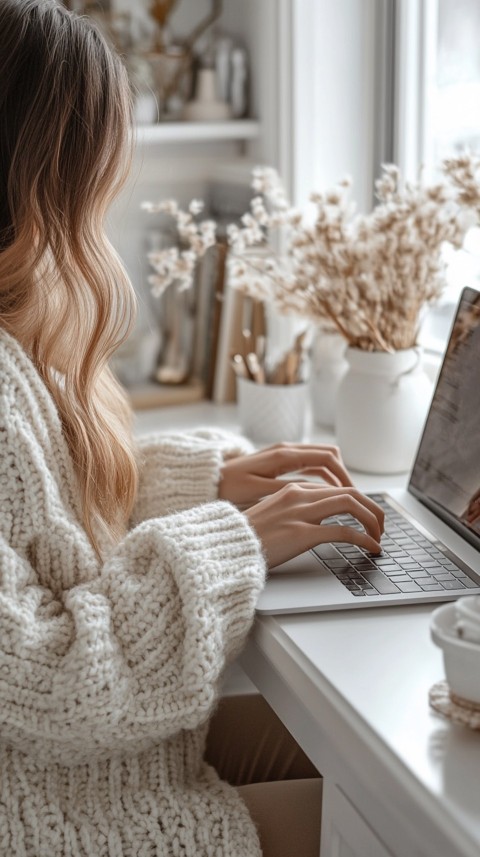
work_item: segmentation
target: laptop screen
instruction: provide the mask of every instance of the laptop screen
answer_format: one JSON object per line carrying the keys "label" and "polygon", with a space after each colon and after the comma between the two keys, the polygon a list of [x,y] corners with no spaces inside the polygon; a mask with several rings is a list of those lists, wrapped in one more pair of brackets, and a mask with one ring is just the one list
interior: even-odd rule
{"label": "laptop screen", "polygon": [[480,293],[471,288],[465,288],[462,293],[436,387],[410,479],[409,489],[415,496],[480,550]]}

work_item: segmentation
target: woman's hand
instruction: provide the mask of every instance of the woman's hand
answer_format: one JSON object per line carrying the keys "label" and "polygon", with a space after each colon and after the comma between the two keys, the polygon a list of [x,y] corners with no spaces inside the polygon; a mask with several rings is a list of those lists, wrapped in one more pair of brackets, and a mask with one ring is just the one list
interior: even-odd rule
{"label": "woman's hand", "polygon": [[[352,487],[338,487],[320,486],[310,482],[292,482],[284,484],[282,488],[259,502],[245,512],[247,518],[261,540],[269,567],[273,567],[321,543],[330,542],[349,542],[377,554],[381,551],[380,540],[384,526],[384,512],[375,502]],[[365,531],[359,531],[353,527],[321,523],[328,517],[340,514],[351,514],[363,527]]]}
{"label": "woman's hand", "polygon": [[285,480],[278,478],[285,474],[294,472],[301,476],[313,476],[322,478],[327,484],[340,487],[353,485],[342,460],[338,447],[331,445],[316,445],[281,443],[249,455],[236,457],[226,461],[222,469],[219,487],[219,499],[227,500],[239,506],[245,507],[281,490],[285,487]]}

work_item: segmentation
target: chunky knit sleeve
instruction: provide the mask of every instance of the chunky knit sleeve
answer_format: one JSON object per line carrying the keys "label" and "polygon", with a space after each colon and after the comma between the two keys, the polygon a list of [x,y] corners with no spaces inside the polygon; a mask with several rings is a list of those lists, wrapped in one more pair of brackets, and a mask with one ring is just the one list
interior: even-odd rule
{"label": "chunky knit sleeve", "polygon": [[[101,570],[97,579],[56,594],[41,584],[32,566],[2,539],[1,543],[0,634],[0,728],[3,738],[23,745],[25,740],[55,738],[66,745],[122,747],[141,738],[166,737],[182,729],[193,728],[206,720],[217,696],[219,678],[226,661],[235,655],[244,641],[253,618],[255,603],[263,582],[263,563],[258,545],[240,512],[221,502],[143,524],[128,535]],[[69,560],[59,544],[51,552],[57,566]]]}
{"label": "chunky knit sleeve", "polygon": [[200,429],[194,432],[177,435],[158,433],[141,437],[139,441],[140,479],[138,495],[132,516],[132,524],[136,524],[149,518],[175,511],[180,511],[216,499],[222,463],[229,458],[253,452],[253,446],[242,437],[218,430]]}
{"label": "chunky knit sleeve", "polygon": [[48,467],[53,428],[43,433],[49,449],[43,447],[37,430],[21,419],[2,427],[0,419],[0,694],[0,728],[2,738],[21,748],[51,746],[67,755],[128,748],[131,743],[167,738],[182,729],[192,729],[206,720],[214,704],[223,667],[239,650],[252,623],[256,600],[263,584],[265,568],[260,544],[244,516],[229,503],[215,501],[184,511],[146,521],[131,530],[102,565],[96,559],[74,512],[63,503],[62,448],[57,449],[58,472]]}

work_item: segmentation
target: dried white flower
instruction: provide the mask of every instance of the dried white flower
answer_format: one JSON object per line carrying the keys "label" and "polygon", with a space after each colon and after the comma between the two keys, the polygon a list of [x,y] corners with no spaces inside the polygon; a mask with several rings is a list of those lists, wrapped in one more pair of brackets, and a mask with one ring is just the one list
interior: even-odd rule
{"label": "dried white flower", "polygon": [[[272,302],[284,313],[293,312],[334,326],[352,346],[368,350],[397,350],[415,345],[423,307],[440,295],[445,283],[445,247],[458,248],[462,246],[466,232],[480,216],[480,160],[468,154],[444,160],[442,167],[443,180],[427,187],[422,182],[402,184],[399,168],[393,164],[385,164],[375,186],[379,203],[370,214],[355,214],[355,205],[348,198],[352,181],[347,176],[330,190],[310,194],[316,213],[313,222],[289,204],[279,176],[272,167],[258,167],[253,171],[252,186],[256,193],[240,224],[229,224],[227,233],[230,255],[230,277],[236,287],[259,299]],[[160,294],[173,282],[181,289],[190,287],[197,261],[216,240],[216,224],[210,219],[197,223],[195,218],[204,208],[200,200],[192,200],[187,211],[182,211],[174,199],[157,203],[143,203],[142,209],[169,214],[176,222],[181,246],[149,254],[149,260],[156,273],[149,278],[154,294]],[[282,255],[275,254],[269,242],[284,244]]]}
{"label": "dried white flower", "polygon": [[192,199],[189,205],[189,212],[194,216],[196,216],[202,212],[204,208],[204,204],[202,200]]}
{"label": "dried white flower", "polygon": [[[480,168],[478,160],[463,156],[444,163],[444,181],[431,186],[409,183],[402,185],[400,171],[395,164],[385,164],[375,186],[379,204],[369,215],[355,215],[355,206],[347,198],[352,179],[346,177],[330,190],[310,194],[316,209],[314,224],[307,222],[302,214],[289,206],[277,175],[271,168],[255,169],[252,185],[260,196],[252,200],[250,213],[242,217],[242,224],[228,229],[229,243],[234,253],[243,255],[244,266],[235,281],[239,288],[259,298],[269,297],[282,312],[295,312],[335,326],[351,345],[368,350],[397,350],[415,345],[423,306],[438,297],[444,287],[445,273],[444,246],[460,247],[472,222],[472,211],[477,219],[480,213]],[[285,257],[267,255],[261,250],[265,234],[272,236],[283,229],[286,237]]]}

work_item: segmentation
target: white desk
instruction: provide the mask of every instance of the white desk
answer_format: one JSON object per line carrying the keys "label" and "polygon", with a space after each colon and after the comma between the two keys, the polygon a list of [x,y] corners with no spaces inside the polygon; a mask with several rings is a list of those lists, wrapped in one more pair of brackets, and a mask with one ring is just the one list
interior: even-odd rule
{"label": "white desk", "polygon": [[[432,608],[416,606],[359,611],[258,618],[240,663],[324,776],[323,855],[357,855],[363,857],[392,854],[398,857],[478,857],[480,850],[480,734],[449,723],[429,710],[427,696],[429,687],[444,675],[440,651],[429,641],[429,616]],[[341,836],[352,850],[336,850],[332,841]],[[347,797],[353,807],[346,806],[341,794]]]}
{"label": "white desk", "polygon": [[[324,778],[321,857],[480,857],[480,734],[449,723],[429,709],[427,696],[431,684],[444,677],[441,653],[429,639],[429,619],[432,605],[258,618],[240,664],[319,769]],[[234,406],[198,405],[140,414],[137,423],[138,430],[181,428],[210,424],[235,429],[236,413]],[[402,484],[404,478],[363,477],[357,480],[362,489]]]}

